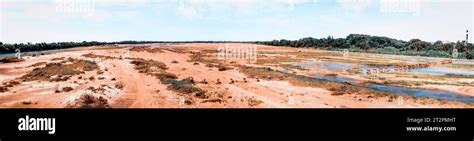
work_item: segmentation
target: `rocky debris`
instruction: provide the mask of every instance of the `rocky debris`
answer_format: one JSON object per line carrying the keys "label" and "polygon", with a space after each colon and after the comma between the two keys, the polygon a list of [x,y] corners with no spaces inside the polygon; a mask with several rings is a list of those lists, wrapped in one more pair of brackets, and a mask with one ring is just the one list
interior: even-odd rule
{"label": "rocky debris", "polygon": [[96,74],[99,75],[103,74],[105,72],[101,70],[98,70]]}
{"label": "rocky debris", "polygon": [[33,103],[30,101],[22,101],[24,102],[20,102],[24,105],[29,105]]}
{"label": "rocky debris", "polygon": [[216,98],[217,99],[212,99],[204,100],[200,103],[223,103],[227,101],[225,100],[224,100]]}
{"label": "rocky debris", "polygon": [[229,67],[227,67],[223,65],[219,65],[218,67],[217,65],[218,71],[224,71],[232,69]]}
{"label": "rocky debris", "polygon": [[209,96],[205,95],[205,92],[201,91],[202,92],[197,92],[194,96],[198,98],[205,99],[209,98],[207,97]]}
{"label": "rocky debris", "polygon": [[192,105],[194,103],[190,100],[186,100],[185,99],[184,104],[188,105]]}
{"label": "rocky debris", "polygon": [[115,82],[115,86],[114,84],[115,88],[120,89],[122,89],[126,86],[122,83],[120,82],[117,82],[116,84]]}
{"label": "rocky debris", "polygon": [[50,78],[50,82],[58,82],[65,81],[69,80],[71,76],[66,76],[58,75],[60,76],[52,77]]}
{"label": "rocky debris", "polygon": [[207,79],[204,79],[198,83],[204,84],[208,84],[209,83],[205,80]]}
{"label": "rocky debris", "polygon": [[7,92],[8,90],[8,88],[4,86],[0,86],[0,93]]}
{"label": "rocky debris", "polygon": [[245,97],[245,99],[248,103],[248,105],[252,107],[255,106],[259,105],[264,102],[262,101],[261,101],[253,97]]}
{"label": "rocky debris", "polygon": [[19,82],[14,80],[11,81],[3,83],[4,87],[13,87],[22,83]]}
{"label": "rocky debris", "polygon": [[62,91],[67,92],[69,92],[73,90],[73,88],[71,87],[66,87],[62,88]]}

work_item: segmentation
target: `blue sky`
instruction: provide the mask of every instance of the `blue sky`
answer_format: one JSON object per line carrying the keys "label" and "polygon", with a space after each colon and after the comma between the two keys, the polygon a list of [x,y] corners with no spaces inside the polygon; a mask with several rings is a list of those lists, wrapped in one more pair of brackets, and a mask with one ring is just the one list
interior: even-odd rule
{"label": "blue sky", "polygon": [[[1,0],[0,4],[1,10],[0,33],[0,41],[10,43],[76,41],[111,41],[134,40],[160,40],[177,41],[200,40],[219,40],[248,41],[282,39],[297,39],[305,37],[312,37],[321,38],[329,36],[344,37],[352,33],[386,36],[406,40],[416,38],[428,41],[452,41],[463,40],[467,29],[473,32],[474,2],[470,0],[50,0]],[[407,5],[411,8],[404,7],[400,10],[392,10],[403,5]],[[382,10],[388,6],[391,10]]]}

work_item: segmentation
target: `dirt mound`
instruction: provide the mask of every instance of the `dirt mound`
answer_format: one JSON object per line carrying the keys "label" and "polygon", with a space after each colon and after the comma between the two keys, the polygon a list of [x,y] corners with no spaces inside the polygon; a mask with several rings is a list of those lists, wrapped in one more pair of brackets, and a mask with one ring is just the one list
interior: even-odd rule
{"label": "dirt mound", "polygon": [[0,63],[12,63],[24,61],[24,59],[20,59],[17,57],[2,57],[4,58],[0,58]]}

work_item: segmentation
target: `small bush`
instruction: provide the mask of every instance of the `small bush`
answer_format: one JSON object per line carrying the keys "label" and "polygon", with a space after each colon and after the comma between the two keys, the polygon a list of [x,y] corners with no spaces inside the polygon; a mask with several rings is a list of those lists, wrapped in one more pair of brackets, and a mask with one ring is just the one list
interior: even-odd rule
{"label": "small bush", "polygon": [[96,97],[92,95],[86,94],[81,96],[78,102],[79,103],[81,104],[80,108],[106,108],[111,107],[108,104],[108,100],[102,97],[96,98],[98,97]]}
{"label": "small bush", "polygon": [[168,88],[175,91],[188,94],[191,93],[198,92],[202,92],[204,91],[200,89],[195,87],[193,83],[189,80],[185,79],[183,80],[179,80],[168,78],[163,78],[161,79],[160,79],[163,84],[168,84]]}

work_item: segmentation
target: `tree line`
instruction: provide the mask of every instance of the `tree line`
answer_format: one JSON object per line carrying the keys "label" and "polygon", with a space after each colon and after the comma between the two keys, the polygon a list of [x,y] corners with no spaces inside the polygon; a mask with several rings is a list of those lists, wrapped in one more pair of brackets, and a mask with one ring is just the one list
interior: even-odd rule
{"label": "tree line", "polygon": [[42,43],[13,43],[15,44],[4,43],[0,42],[0,54],[12,53],[16,53],[16,49],[20,49],[21,52],[43,51],[45,50],[64,49],[76,47],[81,47],[92,46],[103,45],[124,44],[135,44],[156,43],[217,43],[228,42],[226,41],[184,41],[180,42],[170,41],[130,41],[108,42],[88,41],[85,41],[81,42],[64,42]]}
{"label": "tree line", "polygon": [[359,34],[351,34],[344,38],[334,38],[330,36],[326,38],[322,38],[318,39],[310,37],[304,38],[297,40],[285,40],[285,39],[269,41],[240,42],[234,41],[130,41],[110,42],[86,41],[80,42],[34,43],[16,43],[12,44],[0,42],[0,54],[11,53],[15,53],[16,49],[20,49],[21,52],[26,52],[59,49],[65,49],[69,48],[101,45],[124,44],[133,44],[156,43],[252,43],[276,46],[284,46],[310,48],[314,48],[330,50],[342,50],[347,49],[353,52],[363,52],[388,54],[405,55],[415,55],[437,57],[452,57],[454,48],[457,48],[459,58],[474,59],[474,48],[473,44],[469,44],[465,45],[464,42],[457,41],[459,42],[444,43],[441,41],[437,41],[433,43],[424,41],[418,39],[414,39],[407,41],[399,40],[391,38],[378,36],[374,36]]}
{"label": "tree line", "polygon": [[457,49],[459,58],[464,58],[473,59],[474,52],[474,48],[473,44],[464,45],[464,42],[457,41],[459,42],[444,43],[441,41],[437,41],[433,43],[424,41],[417,39],[406,41],[385,37],[365,35],[361,34],[351,34],[344,38],[334,38],[330,36],[326,38],[317,39],[310,37],[304,38],[297,40],[287,40],[259,41],[254,43],[260,44],[276,46],[305,47],[303,48],[316,48],[330,50],[341,50],[348,49],[349,51],[377,53],[405,55],[414,55],[438,57],[452,57],[454,48]]}

